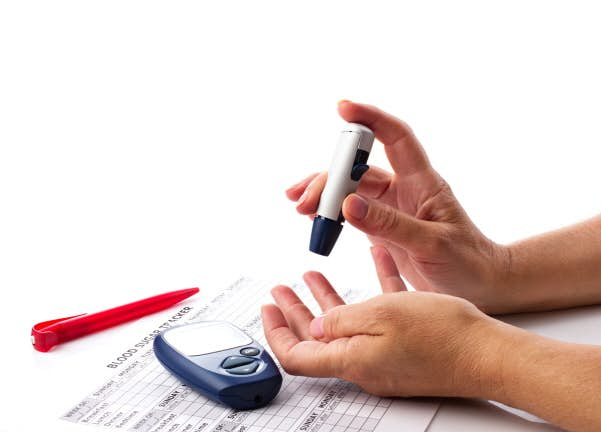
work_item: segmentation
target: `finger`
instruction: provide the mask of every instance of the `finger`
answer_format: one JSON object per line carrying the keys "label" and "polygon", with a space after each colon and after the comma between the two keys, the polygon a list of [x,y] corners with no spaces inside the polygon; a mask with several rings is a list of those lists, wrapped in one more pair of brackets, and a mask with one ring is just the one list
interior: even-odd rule
{"label": "finger", "polygon": [[378,167],[372,166],[370,164],[369,170],[362,176],[357,188],[357,192],[374,199],[380,198],[389,188],[392,180],[392,177],[390,173]]}
{"label": "finger", "polygon": [[304,214],[314,214],[317,209],[321,194],[325,186],[327,179],[327,172],[322,172],[313,178],[306,187],[302,194],[298,199],[296,208],[299,213]]}
{"label": "finger", "polygon": [[326,312],[334,307],[345,304],[344,300],[341,298],[323,274],[312,271],[304,274],[303,278],[320,307],[322,311]]}
{"label": "finger", "polygon": [[323,315],[316,317],[310,324],[310,333],[314,338],[326,341],[331,341],[336,339],[362,335],[380,335],[382,326],[378,319],[378,315],[373,309],[373,304],[369,302],[337,306]]}
{"label": "finger", "polygon": [[375,246],[371,248],[372,256],[375,264],[376,270],[380,284],[384,293],[390,293],[402,291],[408,291],[401,277],[394,261],[388,250],[382,246]]}
{"label": "finger", "polygon": [[288,326],[285,318],[278,306],[271,304],[262,306],[261,311],[263,326],[266,339],[274,354],[278,359],[283,368],[290,374],[320,377],[338,376],[338,370],[337,366],[342,364],[342,355],[346,350],[344,349],[345,339],[340,339],[331,343],[327,343],[315,341],[301,341],[297,336]]}
{"label": "finger", "polygon": [[298,201],[300,197],[305,190],[308,184],[316,177],[321,173],[314,173],[304,179],[298,183],[292,186],[285,191],[286,195],[290,200],[294,201]]}
{"label": "finger", "polygon": [[369,235],[385,238],[389,241],[414,253],[419,253],[426,250],[434,230],[434,223],[418,219],[408,215],[390,206],[371,199],[367,199],[356,194],[350,194],[343,203],[343,215],[347,221],[360,230]]}
{"label": "finger", "polygon": [[[362,177],[359,183],[357,191],[371,198],[380,198],[389,188],[391,181],[391,174],[379,167],[371,167]],[[327,173],[323,172],[313,178],[306,186],[304,190],[298,198],[297,211],[302,214],[308,215],[312,218],[318,209],[319,201],[327,180]]]}
{"label": "finger", "polygon": [[291,331],[286,320],[279,307],[273,304],[268,304],[261,307],[262,322],[265,335],[273,349],[272,342],[276,344],[280,350],[287,351],[300,342],[300,340],[296,334]]}
{"label": "finger", "polygon": [[377,137],[384,145],[387,156],[395,173],[403,176],[424,170],[430,166],[426,153],[408,125],[399,119],[373,106],[346,101],[342,101],[337,105],[340,116],[347,121],[360,123],[372,129]]}
{"label": "finger", "polygon": [[272,295],[283,314],[291,330],[302,340],[310,340],[312,338],[309,332],[309,326],[314,316],[308,308],[291,288],[281,285],[274,287],[271,291]]}

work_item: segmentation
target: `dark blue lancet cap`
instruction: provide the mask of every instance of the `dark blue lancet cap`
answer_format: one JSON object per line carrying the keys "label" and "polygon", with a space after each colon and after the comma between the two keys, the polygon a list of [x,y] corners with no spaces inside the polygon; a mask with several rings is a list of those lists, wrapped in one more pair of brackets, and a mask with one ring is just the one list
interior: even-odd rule
{"label": "dark blue lancet cap", "polygon": [[327,257],[331,252],[342,230],[343,225],[342,222],[329,219],[322,216],[316,216],[313,221],[310,243],[310,251]]}

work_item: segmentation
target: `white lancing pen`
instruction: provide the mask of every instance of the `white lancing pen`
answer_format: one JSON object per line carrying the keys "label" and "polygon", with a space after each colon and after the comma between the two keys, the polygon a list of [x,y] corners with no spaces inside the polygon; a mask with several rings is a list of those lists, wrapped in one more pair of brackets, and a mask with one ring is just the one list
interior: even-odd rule
{"label": "white lancing pen", "polygon": [[318,207],[312,228],[310,244],[310,251],[325,256],[330,254],[341,232],[344,220],[341,210],[344,199],[350,194],[356,191],[361,176],[368,170],[367,161],[373,144],[374,134],[370,129],[363,125],[356,123],[348,123],[341,133],[328,172],[327,182],[321,195]]}

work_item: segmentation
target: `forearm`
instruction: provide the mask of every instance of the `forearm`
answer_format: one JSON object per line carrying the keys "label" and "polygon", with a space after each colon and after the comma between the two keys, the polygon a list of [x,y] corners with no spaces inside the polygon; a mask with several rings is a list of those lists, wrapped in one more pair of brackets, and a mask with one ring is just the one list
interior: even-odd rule
{"label": "forearm", "polygon": [[487,341],[482,344],[485,352],[479,356],[481,363],[480,385],[481,397],[493,400],[527,411],[564,428],[577,431],[601,431],[601,347],[596,346],[566,343],[549,339],[496,321],[493,325],[493,330],[488,334]]}
{"label": "forearm", "polygon": [[499,287],[510,311],[544,310],[591,304],[601,303],[601,215],[582,223],[517,242],[506,247],[508,263]]}

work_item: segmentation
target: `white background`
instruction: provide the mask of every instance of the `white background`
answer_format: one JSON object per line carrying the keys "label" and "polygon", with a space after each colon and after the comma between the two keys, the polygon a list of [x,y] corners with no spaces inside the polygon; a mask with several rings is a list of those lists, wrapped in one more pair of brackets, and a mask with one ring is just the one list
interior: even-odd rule
{"label": "white background", "polygon": [[[337,286],[375,282],[367,241],[351,227],[346,227],[332,255],[327,260],[308,253],[310,220],[297,215],[283,191],[306,175],[327,168],[342,122],[336,111],[336,102],[342,98],[375,104],[410,123],[435,164],[482,232],[498,242],[507,242],[579,221],[601,212],[599,159],[601,98],[600,15],[593,2],[518,1],[486,2],[226,1],[203,2],[53,1],[38,2],[0,2],[0,285],[4,298],[0,303],[3,324],[2,375],[1,408],[0,427],[12,428],[25,411],[21,382],[34,379],[70,379],[63,391],[88,378],[76,344],[70,344],[71,358],[57,353],[38,354],[29,347],[29,331],[34,322],[100,309],[178,288],[224,286],[242,273],[283,282],[297,280],[306,269],[323,270]],[[81,395],[63,395],[49,403],[66,408]],[[387,167],[382,148],[376,144],[370,162]],[[51,394],[46,381],[41,381],[36,392]]]}

